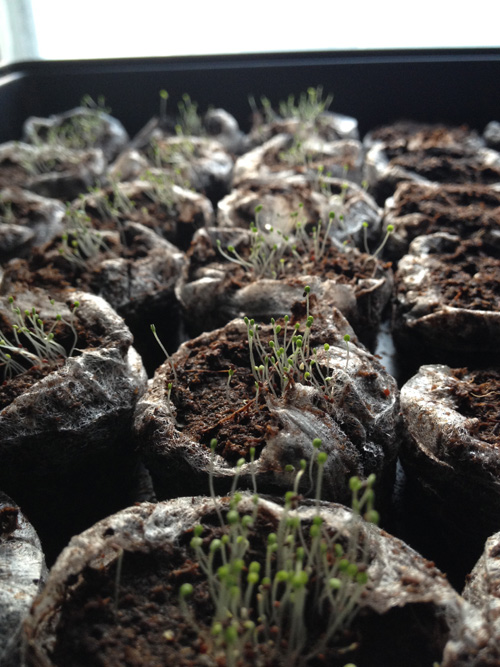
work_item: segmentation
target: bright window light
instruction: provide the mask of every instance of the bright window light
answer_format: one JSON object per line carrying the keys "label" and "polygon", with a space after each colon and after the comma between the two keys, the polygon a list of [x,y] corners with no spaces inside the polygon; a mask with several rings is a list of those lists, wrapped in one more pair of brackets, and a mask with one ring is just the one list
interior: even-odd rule
{"label": "bright window light", "polygon": [[[269,0],[254,0],[246,5],[230,0],[175,2],[164,0],[143,0],[127,3],[122,0],[86,0],[82,3],[65,0],[31,0],[38,52],[42,59],[73,59],[186,55],[351,49],[373,49],[499,46],[498,20],[500,5],[490,0],[476,0],[473,10],[437,0],[422,0],[416,4],[402,5],[400,0],[359,1],[354,3],[323,0],[297,5]],[[29,5],[29,0],[0,0],[8,6],[17,2]]]}

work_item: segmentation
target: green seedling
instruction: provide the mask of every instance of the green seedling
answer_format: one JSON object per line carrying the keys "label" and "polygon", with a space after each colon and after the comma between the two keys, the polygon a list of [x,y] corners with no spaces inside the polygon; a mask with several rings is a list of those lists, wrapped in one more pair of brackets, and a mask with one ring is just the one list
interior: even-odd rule
{"label": "green seedling", "polygon": [[151,189],[144,193],[154,202],[165,208],[169,212],[173,211],[176,197],[175,196],[174,187],[176,184],[175,175],[161,170],[154,172],[147,170],[140,178],[152,186]]}
{"label": "green seedling", "polygon": [[383,239],[375,251],[371,254],[368,245],[368,239],[367,234],[369,225],[366,221],[362,223],[363,231],[363,236],[364,248],[365,252],[375,259],[382,251],[392,233],[394,232],[394,226],[391,224],[387,225],[386,232]]}
{"label": "green seedling", "polygon": [[[238,461],[227,510],[222,511],[213,489],[213,463],[217,441],[211,441],[210,490],[222,533],[216,537],[204,536],[206,529],[202,524],[194,525],[191,547],[207,585],[212,607],[209,635],[204,640],[215,658],[224,655],[228,666],[235,667],[250,648],[258,657],[259,647],[266,646],[266,657],[275,655],[276,659],[292,666],[304,666],[334,644],[337,638],[351,625],[359,610],[359,601],[368,584],[369,548],[366,539],[360,540],[360,518],[363,513],[365,520],[378,520],[373,505],[374,475],[363,482],[356,477],[349,480],[352,494],[353,517],[347,530],[338,535],[330,529],[323,516],[320,502],[322,483],[327,456],[320,439],[314,439],[311,468],[316,467],[315,488],[316,508],[312,520],[304,521],[296,509],[301,478],[307,466],[306,460],[301,462],[293,483],[293,490],[285,494],[283,510],[276,526],[269,525],[266,532],[258,538],[262,541],[262,556],[256,558],[254,530],[256,526],[260,501],[253,472],[254,491],[251,512],[242,512],[240,506],[243,496],[236,489],[244,461]],[[179,591],[180,604],[186,617],[200,632],[190,600],[195,589],[184,584]],[[319,625],[323,630],[312,640],[309,630]],[[287,466],[287,473],[293,472],[293,466]],[[252,472],[255,451],[251,459]]]}
{"label": "green seedling", "polygon": [[9,224],[14,224],[16,221],[16,216],[13,209],[13,205],[11,201],[4,201],[0,195],[0,223]]}
{"label": "green seedling", "polygon": [[[177,385],[178,379],[176,371],[175,364],[172,359],[167,350],[160,339],[157,333],[155,325],[151,323],[150,328],[156,341],[160,347],[170,365],[174,380]],[[170,386],[168,397],[170,400],[170,394],[172,387]]]}
{"label": "green seedling", "polygon": [[279,112],[282,118],[296,118],[303,122],[313,122],[323,113],[329,108],[333,100],[333,95],[330,94],[323,100],[323,90],[322,86],[309,87],[306,92],[302,92],[297,98],[291,93],[286,100],[279,103]]}
{"label": "green seedling", "polygon": [[[59,313],[50,328],[45,324],[34,307],[23,311],[15,305],[15,299],[11,296],[9,300],[12,316],[12,329],[10,337],[0,331],[0,367],[3,367],[4,379],[6,380],[25,371],[32,366],[54,365],[58,360],[67,358],[73,355],[78,340],[78,336],[74,322],[77,309],[80,305],[78,301],[74,301],[69,320],[65,320]],[[73,343],[69,351],[55,340],[57,325],[66,325],[73,332]],[[52,298],[50,303],[54,305]]]}
{"label": "green seedling", "polygon": [[267,343],[263,341],[259,333],[260,328],[254,319],[244,318],[246,324],[250,366],[253,373],[256,389],[256,405],[258,405],[260,392],[264,389],[276,398],[283,397],[289,386],[298,381],[306,385],[315,387],[323,393],[326,398],[334,400],[336,374],[347,374],[349,362],[349,335],[344,336],[346,347],[346,363],[343,369],[338,368],[334,371],[330,366],[332,348],[327,342],[323,346],[324,354],[310,345],[311,331],[314,319],[309,313],[310,286],[305,286],[304,293],[306,304],[306,318],[303,323],[297,322],[291,327],[289,317],[285,316],[281,324],[271,318],[271,334]]}
{"label": "green seedling", "polygon": [[100,232],[92,227],[90,218],[82,209],[74,208],[68,205],[65,214],[66,228],[61,237],[62,242],[58,249],[59,253],[69,261],[70,263],[82,268],[86,267],[88,260],[95,258],[102,252],[109,249]]}
{"label": "green seedling", "polygon": [[330,212],[325,228],[321,220],[311,229],[310,234],[306,230],[306,221],[303,211],[303,205],[299,204],[299,210],[291,214],[291,221],[294,227],[293,233],[287,234],[272,225],[268,224],[262,227],[259,221],[259,214],[262,209],[262,205],[255,207],[255,222],[250,225],[249,251],[245,253],[238,251],[235,246],[230,245],[223,249],[220,239],[216,239],[216,245],[219,252],[227,261],[237,264],[252,274],[256,278],[268,278],[277,279],[286,274],[290,267],[297,263],[292,260],[302,261],[303,257],[307,257],[318,263],[324,256],[328,246],[330,230],[335,220],[335,212]]}
{"label": "green seedling", "polygon": [[60,124],[47,129],[42,127],[34,134],[33,143],[38,146],[45,145],[73,150],[82,150],[96,145],[103,134],[105,127],[105,122],[102,114],[108,114],[111,110],[105,106],[102,95],[96,102],[87,94],[82,99],[80,105],[83,111],[66,119]]}

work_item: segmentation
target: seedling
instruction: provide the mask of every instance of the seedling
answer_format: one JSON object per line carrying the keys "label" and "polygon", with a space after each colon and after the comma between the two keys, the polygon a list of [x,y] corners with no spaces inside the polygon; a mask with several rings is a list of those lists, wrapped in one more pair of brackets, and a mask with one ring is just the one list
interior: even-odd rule
{"label": "seedling", "polygon": [[195,144],[187,137],[181,136],[172,140],[154,140],[151,142],[150,157],[157,169],[168,169],[175,183],[181,187],[190,188],[190,182],[188,177],[189,171],[189,165],[193,159],[196,149]]}
{"label": "seedling", "polygon": [[370,255],[375,259],[381,252],[386,244],[389,238],[394,231],[394,226],[391,224],[387,225],[386,232],[384,237],[379,245],[372,255],[370,252],[368,245],[368,241],[367,234],[369,225],[366,221],[362,223],[363,231],[363,239],[365,252]]}
{"label": "seedling", "polygon": [[175,203],[175,195],[174,190],[175,180],[174,175],[171,174],[162,170],[154,173],[150,170],[147,170],[140,178],[152,186],[151,189],[146,191],[145,194],[154,202],[162,206],[168,211],[172,211]]}
{"label": "seedling", "polygon": [[286,274],[288,268],[293,265],[292,259],[301,260],[303,256],[307,256],[318,263],[325,254],[328,245],[329,233],[335,219],[335,213],[331,211],[325,230],[321,219],[311,230],[311,234],[307,233],[305,226],[306,221],[303,215],[303,205],[299,205],[299,210],[291,214],[292,220],[295,224],[295,228],[292,234],[286,234],[276,227],[268,223],[263,228],[259,225],[258,218],[263,205],[255,207],[255,221],[250,227],[250,248],[247,254],[241,253],[231,244],[224,251],[220,239],[215,240],[219,252],[227,261],[238,264],[253,274],[255,278],[269,278],[276,279]]}
{"label": "seedling", "polygon": [[163,89],[159,92],[160,98],[160,120],[164,121],[166,118],[167,103],[169,96],[167,91]]}
{"label": "seedling", "polygon": [[178,104],[178,118],[176,126],[176,134],[185,136],[204,135],[204,130],[202,120],[198,112],[198,104],[192,101],[190,97],[187,93],[184,93],[181,100]]}
{"label": "seedling", "polygon": [[15,224],[16,218],[13,208],[12,202],[8,201],[4,201],[0,195],[0,223],[9,224]]}
{"label": "seedling", "polygon": [[259,333],[260,328],[254,319],[244,318],[246,324],[250,366],[254,376],[256,391],[256,406],[261,388],[270,393],[276,398],[283,397],[289,386],[298,381],[308,386],[316,387],[327,398],[333,401],[336,384],[335,373],[347,374],[349,362],[349,345],[350,337],[347,333],[344,337],[346,345],[346,363],[344,369],[338,368],[334,371],[330,366],[332,348],[327,342],[323,346],[324,354],[310,345],[311,330],[314,320],[313,316],[309,314],[309,303],[310,287],[306,286],[304,290],[306,301],[306,318],[304,323],[297,322],[291,328],[289,316],[285,316],[281,324],[271,318],[271,332],[266,345]]}
{"label": "seedling", "polygon": [[[32,366],[54,365],[58,360],[67,358],[73,355],[78,340],[78,336],[74,323],[76,311],[80,305],[78,301],[74,301],[69,320],[65,320],[60,314],[56,315],[54,323],[48,329],[34,307],[23,311],[15,305],[15,299],[11,295],[9,299],[12,315],[12,328],[11,339],[0,331],[0,365],[3,369],[5,380],[22,373]],[[73,334],[73,343],[69,351],[55,340],[55,329],[60,323],[69,327]],[[52,299],[50,304],[56,303]]]}
{"label": "seedling", "polygon": [[20,153],[19,165],[29,174],[35,176],[59,170],[62,167],[66,169],[70,166],[79,164],[81,157],[76,155],[74,151],[70,151],[64,147],[56,147],[49,145],[43,145],[36,149],[32,149],[30,152],[24,151]]}
{"label": "seedling", "polygon": [[[329,108],[333,100],[333,95],[330,94],[323,100],[323,90],[322,86],[310,87],[296,98],[294,94],[290,94],[286,100],[280,101],[278,105],[279,115],[283,118],[295,118],[303,122],[313,122],[323,113]],[[261,97],[262,113],[267,124],[276,120],[276,113],[272,110],[272,105],[269,99],[265,97]],[[250,102],[251,107],[256,111],[256,106],[255,102],[251,97]]]}
{"label": "seedling", "polygon": [[281,163],[291,167],[299,167],[303,165],[307,165],[310,161],[310,155],[304,142],[305,136],[304,138],[300,132],[298,132],[292,136],[292,142],[288,148],[280,152],[278,156]]}
{"label": "seedling", "polygon": [[[322,481],[327,454],[321,450],[322,442],[317,437],[313,443],[313,460],[310,467],[316,467],[315,494],[316,501],[314,516],[305,523],[297,509],[298,492],[307,464],[303,459],[294,477],[293,489],[285,494],[284,507],[276,526],[267,524],[266,534],[256,525],[261,501],[257,493],[253,467],[255,451],[252,452],[251,465],[254,490],[251,512],[241,512],[242,493],[235,491],[244,460],[238,462],[228,507],[223,513],[213,490],[213,465],[217,440],[211,442],[210,490],[222,532],[218,537],[203,536],[207,528],[200,524],[194,526],[191,546],[206,583],[212,605],[210,634],[204,640],[214,658],[225,655],[228,667],[235,667],[249,650],[258,657],[260,647],[265,647],[266,659],[278,658],[291,666],[303,666],[326,651],[352,623],[359,610],[359,601],[368,584],[369,544],[360,538],[360,516],[364,513],[365,520],[377,523],[378,515],[373,508],[373,474],[364,482],[355,477],[350,480],[353,514],[351,522],[341,534],[337,534],[329,527],[323,515],[320,501]],[[193,608],[188,602],[194,592],[192,584],[183,584],[179,590],[180,604],[186,617],[197,627]],[[256,554],[255,539],[261,540],[262,557]],[[311,631],[317,627],[322,629],[311,637]],[[293,468],[287,465],[287,473],[293,472]]]}
{"label": "seedling", "polygon": [[[178,383],[178,379],[174,363],[171,357],[163,344],[160,339],[157,333],[155,325],[151,323],[150,327],[154,337],[156,341],[160,347],[171,367],[172,373],[176,384]],[[170,385],[168,394],[168,398],[170,401],[170,395],[172,387]]]}
{"label": "seedling", "polygon": [[347,372],[349,361],[349,349],[350,335],[345,333],[344,340],[346,344],[346,360],[345,369]]}
{"label": "seedling", "polygon": [[46,127],[40,127],[33,137],[33,143],[38,146],[45,145],[73,150],[82,150],[96,145],[103,133],[105,126],[103,115],[109,113],[111,109],[104,107],[104,99],[101,95],[96,102],[87,94],[82,99],[80,105],[84,110],[64,120],[61,124],[50,127],[47,131]]}
{"label": "seedling", "polygon": [[92,227],[90,218],[82,209],[74,208],[68,205],[66,211],[65,217],[66,223],[66,231],[61,235],[62,242],[58,249],[59,253],[67,259],[70,263],[82,268],[86,267],[88,260],[97,257],[99,253],[108,249],[107,245],[100,232]]}
{"label": "seedling", "polygon": [[329,94],[323,101],[323,89],[321,85],[315,88],[309,87],[306,92],[302,92],[295,102],[295,95],[290,94],[286,101],[279,102],[279,109],[280,115],[284,118],[296,118],[303,122],[313,122],[323,113],[328,109],[333,100],[333,95]]}

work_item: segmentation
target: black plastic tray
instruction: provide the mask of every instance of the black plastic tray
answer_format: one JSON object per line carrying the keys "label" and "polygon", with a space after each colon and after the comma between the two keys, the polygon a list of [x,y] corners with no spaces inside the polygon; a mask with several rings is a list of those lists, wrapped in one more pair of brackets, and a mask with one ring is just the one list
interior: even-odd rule
{"label": "black plastic tray", "polygon": [[159,109],[159,89],[167,89],[174,102],[186,91],[204,111],[210,105],[224,107],[236,116],[243,129],[248,129],[250,116],[249,95],[253,94],[258,99],[262,94],[276,102],[292,93],[298,94],[309,86],[323,85],[325,91],[334,93],[332,110],[358,118],[361,134],[376,126],[403,118],[429,122],[465,123],[481,131],[489,121],[500,117],[500,48],[482,49],[401,50],[393,51],[345,51],[230,55],[220,56],[70,61],[40,61],[14,64],[0,69],[0,142],[20,138],[23,121],[30,115],[46,116],[76,106],[84,95],[104,96],[107,104],[133,136]]}

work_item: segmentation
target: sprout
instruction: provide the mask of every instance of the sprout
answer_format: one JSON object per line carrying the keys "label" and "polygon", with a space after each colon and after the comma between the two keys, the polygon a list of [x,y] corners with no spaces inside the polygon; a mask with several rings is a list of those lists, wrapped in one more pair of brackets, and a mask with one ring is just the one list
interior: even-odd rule
{"label": "sprout", "polygon": [[[39,315],[35,307],[21,311],[19,307],[14,305],[14,297],[10,296],[8,299],[13,317],[12,326],[12,341],[0,331],[0,365],[4,370],[4,379],[9,379],[14,376],[22,373],[32,366],[54,365],[60,360],[72,356],[78,340],[78,335],[74,323],[76,310],[79,306],[79,302],[74,302],[72,311],[68,320],[64,319],[61,314],[56,314],[51,328],[47,330],[45,323]],[[69,351],[56,340],[56,328],[60,325],[66,325],[73,333],[74,338],[73,343]],[[51,305],[55,305],[54,299],[50,299]]]}
{"label": "sprout", "polygon": [[[254,495],[254,510],[249,513],[240,512],[243,495],[233,490],[225,517],[218,511],[222,537],[213,537],[204,548],[201,535],[205,529],[200,525],[194,526],[191,542],[202,572],[206,575],[208,587],[214,610],[210,634],[219,649],[226,653],[228,664],[237,665],[250,646],[256,649],[260,644],[273,641],[268,646],[286,646],[286,660],[292,664],[305,664],[326,649],[351,623],[359,608],[359,600],[369,581],[367,570],[368,550],[359,539],[358,528],[359,515],[354,517],[352,529],[338,537],[344,544],[336,543],[318,505],[308,531],[304,530],[300,515],[294,510],[298,497],[298,481],[308,466],[302,459],[293,490],[286,493],[285,504],[276,529],[262,536],[265,553],[261,561],[255,559],[255,541],[259,533],[254,534],[251,553],[247,534],[256,525],[258,496]],[[352,477],[350,485],[356,515],[365,510],[372,512],[374,477],[364,481]],[[327,454],[321,450],[322,440],[316,437],[312,442],[318,473],[316,480],[316,498],[321,497],[321,481]],[[304,619],[306,614],[321,617],[325,630],[312,644],[306,629],[312,625]],[[192,611],[184,601],[193,591],[189,589],[181,590],[181,604],[188,619],[197,627]],[[217,441],[213,439],[210,444],[211,453],[215,452]],[[251,453],[252,462],[255,455],[254,449]]]}
{"label": "sprout", "polygon": [[345,334],[344,336],[344,340],[346,344],[346,360],[345,369],[347,372],[349,360],[349,348],[350,336],[349,334]]}

